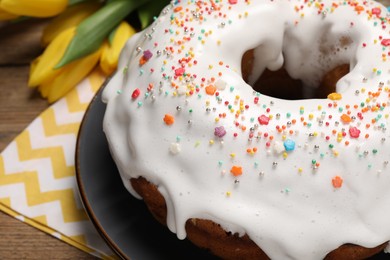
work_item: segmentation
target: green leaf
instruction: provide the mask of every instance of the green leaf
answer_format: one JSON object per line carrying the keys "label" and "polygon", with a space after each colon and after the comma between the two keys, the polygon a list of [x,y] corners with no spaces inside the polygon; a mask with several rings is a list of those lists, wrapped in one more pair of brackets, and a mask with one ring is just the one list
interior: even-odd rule
{"label": "green leaf", "polygon": [[115,36],[117,29],[118,31],[119,26],[119,25],[117,26],[109,33],[108,38],[109,45],[112,45],[113,40]]}
{"label": "green leaf", "polygon": [[68,4],[69,6],[80,3],[80,2],[84,2],[89,0],[69,0]]}
{"label": "green leaf", "polygon": [[127,15],[141,5],[146,3],[151,0],[115,0],[109,2],[95,13],[80,23],[76,30],[76,34],[70,43],[62,58],[55,68],[59,68],[75,60],[88,55],[92,53],[98,49],[109,34]]}
{"label": "green leaf", "polygon": [[152,21],[153,23],[153,18],[159,15],[159,14],[165,6],[166,6],[171,2],[168,0],[153,0],[148,3],[143,5],[138,9],[138,13],[141,24],[142,29],[146,28]]}

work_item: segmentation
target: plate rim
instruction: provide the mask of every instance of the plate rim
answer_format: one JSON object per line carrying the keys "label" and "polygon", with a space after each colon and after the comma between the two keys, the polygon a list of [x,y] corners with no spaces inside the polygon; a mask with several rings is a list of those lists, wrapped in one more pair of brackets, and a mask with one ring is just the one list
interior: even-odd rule
{"label": "plate rim", "polygon": [[82,136],[83,131],[85,131],[86,120],[89,115],[92,108],[98,102],[102,92],[104,88],[109,81],[108,77],[90,101],[81,121],[76,141],[75,154],[75,172],[77,184],[81,201],[86,212],[88,216],[95,228],[98,233],[112,250],[115,254],[121,258],[126,260],[130,259],[111,238],[105,230],[97,217],[94,212],[91,205],[86,193],[85,187],[81,175],[82,175],[80,167],[80,148]]}

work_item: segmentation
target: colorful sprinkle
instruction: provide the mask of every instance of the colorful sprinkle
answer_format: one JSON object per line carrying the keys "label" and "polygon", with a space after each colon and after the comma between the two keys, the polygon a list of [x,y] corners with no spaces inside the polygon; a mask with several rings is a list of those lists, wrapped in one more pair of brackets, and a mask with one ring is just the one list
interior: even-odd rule
{"label": "colorful sprinkle", "polygon": [[339,176],[335,176],[332,180],[332,184],[334,188],[341,188],[341,187],[343,183],[343,179]]}
{"label": "colorful sprinkle", "polygon": [[233,166],[230,171],[234,176],[239,176],[243,174],[243,171],[241,166]]}
{"label": "colorful sprinkle", "polygon": [[172,125],[174,122],[175,121],[174,116],[173,116],[169,114],[165,114],[163,121],[164,121],[166,125]]}

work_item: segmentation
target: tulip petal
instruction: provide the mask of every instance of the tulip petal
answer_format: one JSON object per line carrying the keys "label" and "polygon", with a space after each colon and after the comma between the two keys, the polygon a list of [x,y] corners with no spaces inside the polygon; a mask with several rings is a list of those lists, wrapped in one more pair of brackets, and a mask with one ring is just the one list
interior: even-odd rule
{"label": "tulip petal", "polygon": [[65,52],[66,49],[69,44],[75,33],[75,27],[66,30],[58,35],[45,50],[38,61],[34,64],[33,62],[32,66],[34,67],[31,71],[28,86],[35,87],[39,85],[43,82],[48,80],[54,77],[60,72],[58,69],[54,69],[54,67],[59,61]]}
{"label": "tulip petal", "polygon": [[62,13],[51,21],[49,25],[45,27],[42,37],[41,41],[43,46],[47,46],[58,34],[67,29],[76,26],[85,19],[92,14],[98,10],[101,6],[101,2],[91,1],[86,2],[73,5],[68,8]]}
{"label": "tulip petal", "polygon": [[13,14],[19,15],[37,17],[47,17],[54,16],[60,13],[65,10],[68,4],[68,0],[1,0],[0,4],[0,8],[10,13],[15,13]]}
{"label": "tulip petal", "polygon": [[110,43],[103,49],[102,54],[100,60],[100,66],[102,70],[106,75],[110,75],[116,70],[120,53],[122,49],[127,41],[132,35],[136,33],[135,29],[130,26],[127,22],[122,22],[115,30],[113,37]]}
{"label": "tulip petal", "polygon": [[102,8],[79,24],[77,28],[76,34],[66,51],[64,56],[56,66],[58,68],[63,66],[98,49],[102,44],[104,40],[113,29],[133,10],[151,0],[139,0],[135,1],[123,0],[116,0],[109,2]]}
{"label": "tulip petal", "polygon": [[49,89],[48,97],[48,101],[51,103],[56,101],[65,95],[81,81],[91,72],[98,62],[101,54],[102,48],[99,49],[99,50],[83,58],[73,62],[65,66],[60,69],[61,72],[53,79],[43,83],[40,87],[43,89]]}
{"label": "tulip petal", "polygon": [[0,21],[10,20],[18,18],[19,16],[15,14],[11,13],[8,12],[0,8]]}

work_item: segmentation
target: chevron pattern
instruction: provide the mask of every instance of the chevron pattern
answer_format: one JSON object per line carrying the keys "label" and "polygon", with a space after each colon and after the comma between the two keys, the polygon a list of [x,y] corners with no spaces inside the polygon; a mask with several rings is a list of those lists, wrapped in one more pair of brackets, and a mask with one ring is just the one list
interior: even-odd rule
{"label": "chevron pattern", "polygon": [[82,82],[66,96],[47,109],[28,126],[0,155],[0,210],[55,237],[98,257],[107,258],[113,257],[111,252],[99,236],[86,215],[79,197],[75,175],[75,164],[74,160],[76,140],[81,121],[89,103],[105,79],[99,71],[94,71]]}

